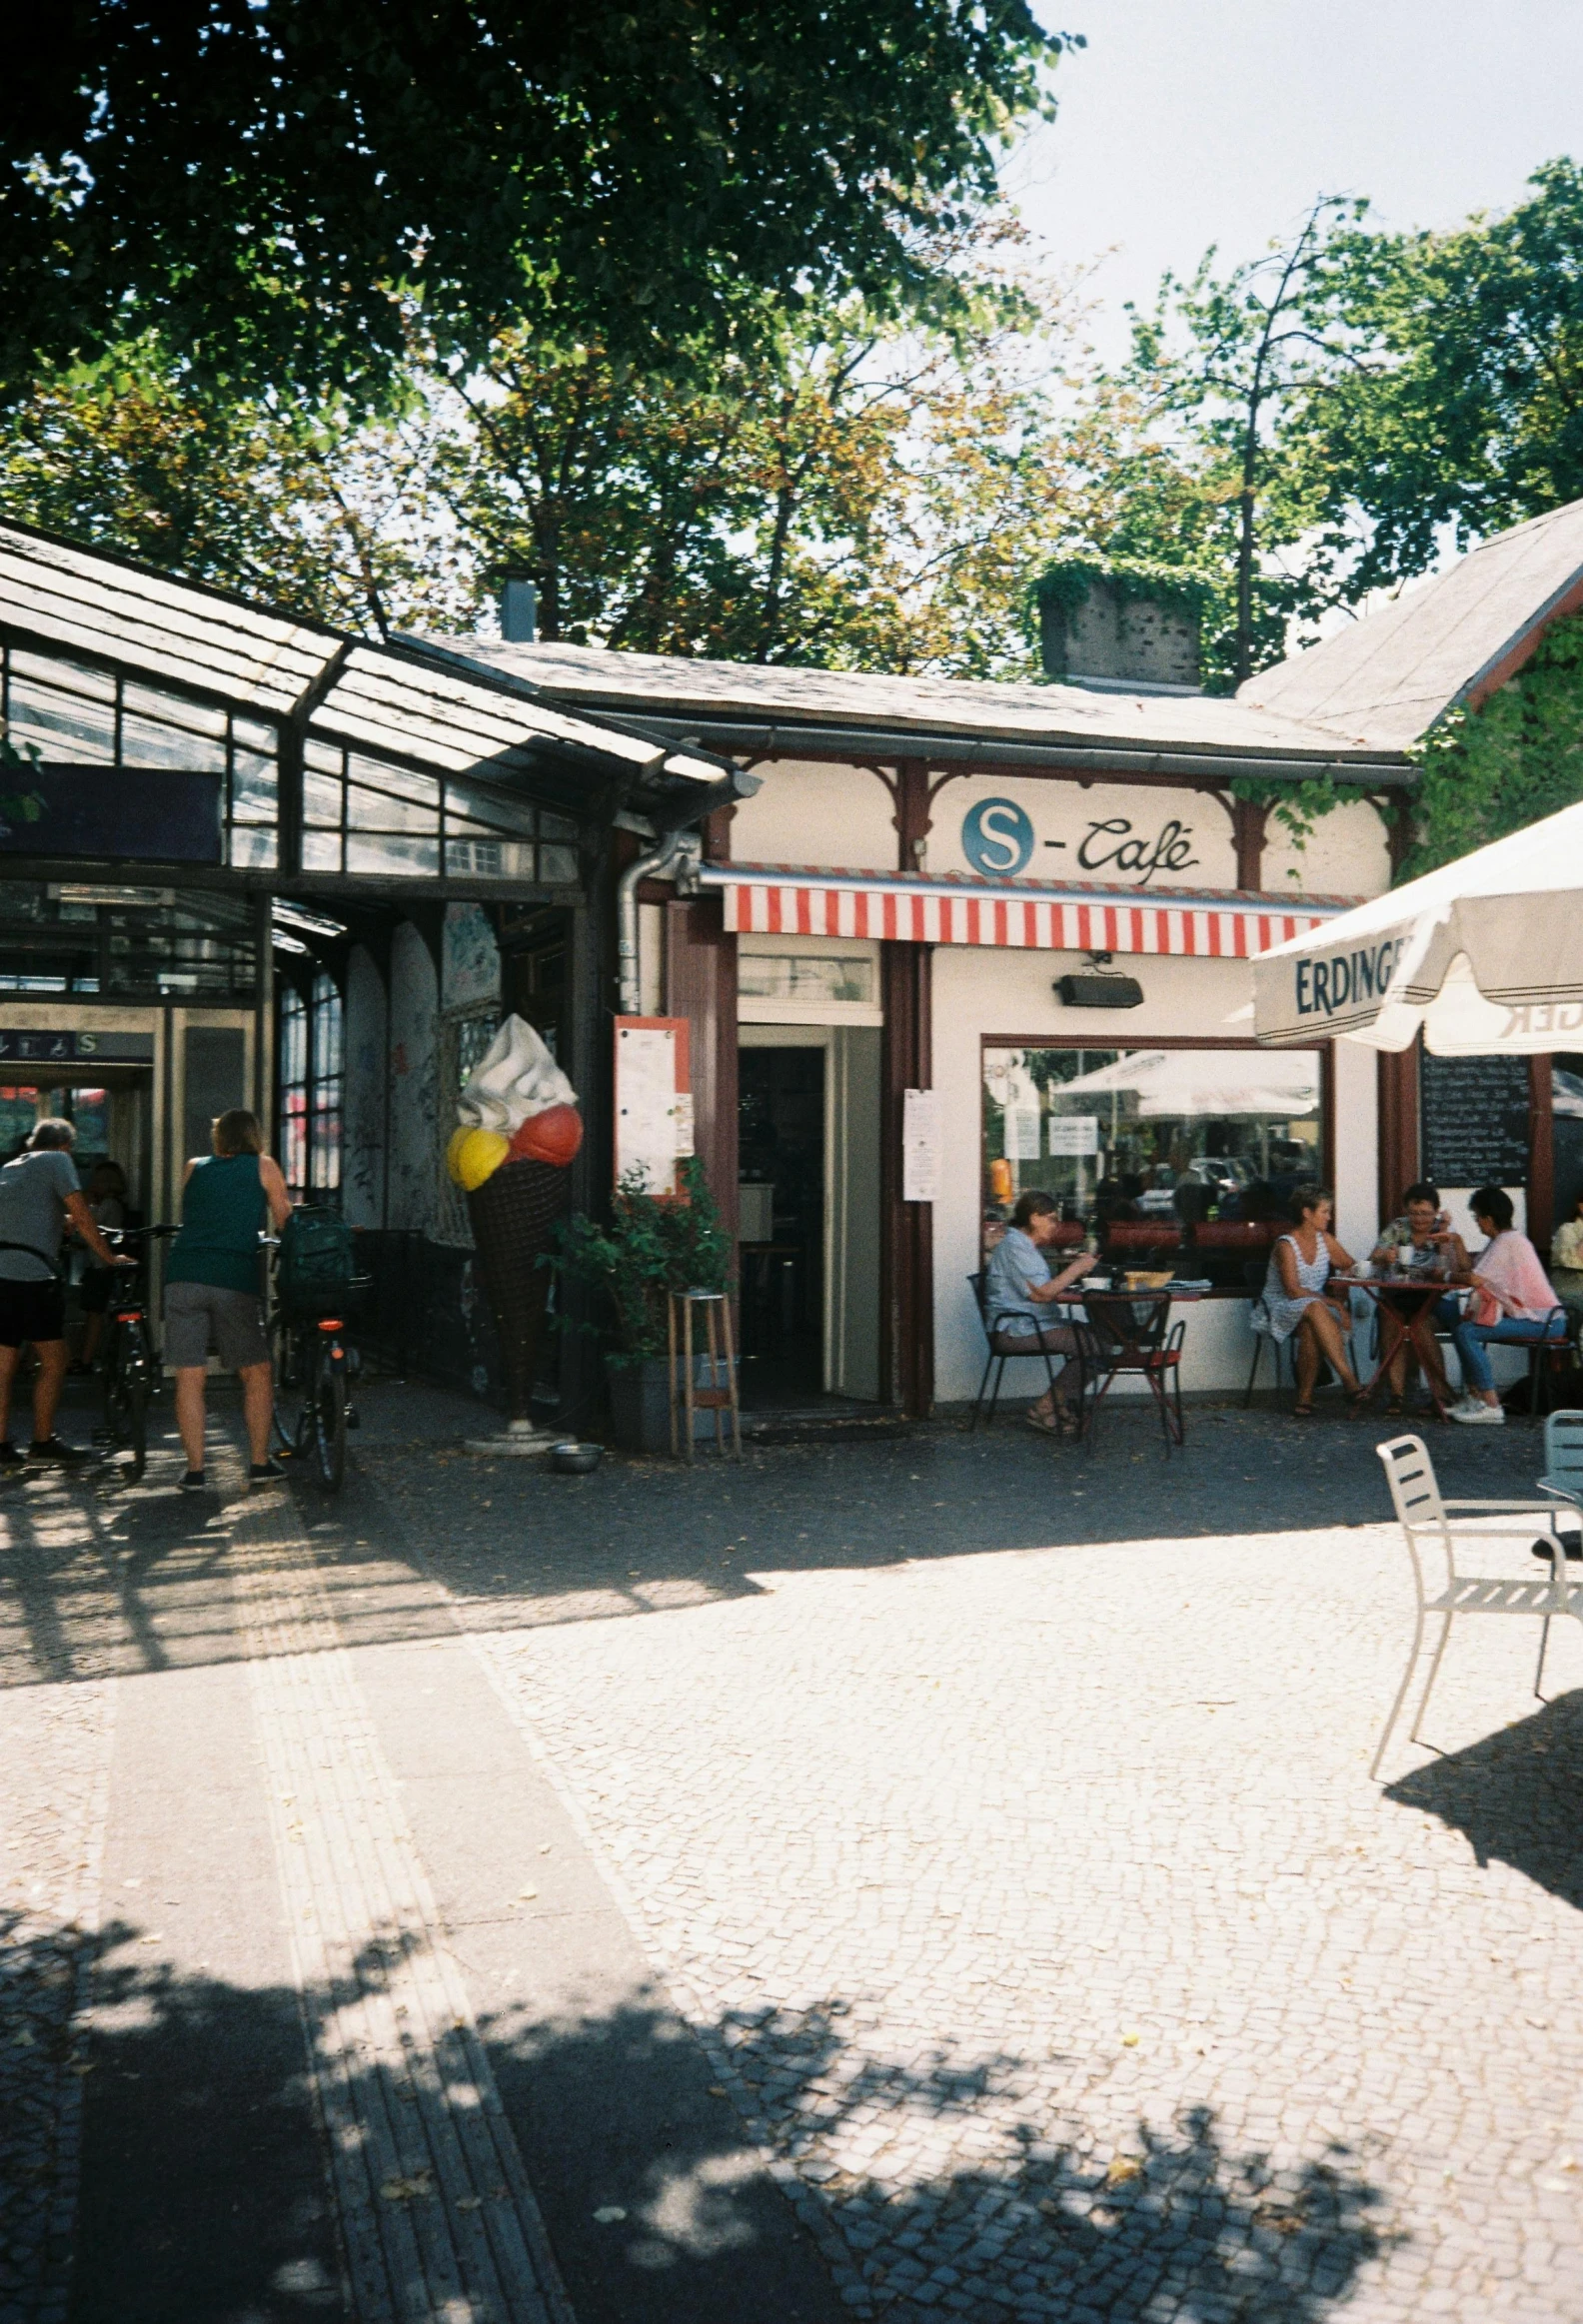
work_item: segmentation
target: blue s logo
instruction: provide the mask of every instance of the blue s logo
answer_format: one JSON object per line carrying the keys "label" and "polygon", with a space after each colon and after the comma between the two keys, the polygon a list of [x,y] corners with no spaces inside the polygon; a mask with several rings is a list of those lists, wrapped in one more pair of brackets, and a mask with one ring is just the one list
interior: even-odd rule
{"label": "blue s logo", "polygon": [[1009,876],[1020,872],[1030,860],[1034,845],[1034,830],[1029,817],[1021,807],[1005,798],[993,798],[976,803],[963,818],[961,841],[964,852],[977,873],[989,876]]}

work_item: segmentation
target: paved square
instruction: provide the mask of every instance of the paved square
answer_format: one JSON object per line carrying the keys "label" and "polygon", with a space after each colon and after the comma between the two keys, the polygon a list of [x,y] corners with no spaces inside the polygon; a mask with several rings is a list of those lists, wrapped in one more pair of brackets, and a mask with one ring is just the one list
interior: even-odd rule
{"label": "paved square", "polygon": [[[491,1655],[744,2107],[840,2233],[843,2294],[855,2314],[1141,2318],[1295,2317],[1576,2319],[1583,2311],[1583,1956],[1576,1781],[1583,1728],[1572,1705],[1532,1718],[1533,1625],[1463,1625],[1432,1714],[1449,1758],[1399,1751],[1404,1779],[1383,1795],[1364,1772],[1409,1633],[1400,1537],[1383,1527],[1055,1548],[815,1574],[750,1568],[751,1594],[693,1611],[496,1635]],[[1555,1647],[1554,1686],[1583,1680],[1583,1639]]]}

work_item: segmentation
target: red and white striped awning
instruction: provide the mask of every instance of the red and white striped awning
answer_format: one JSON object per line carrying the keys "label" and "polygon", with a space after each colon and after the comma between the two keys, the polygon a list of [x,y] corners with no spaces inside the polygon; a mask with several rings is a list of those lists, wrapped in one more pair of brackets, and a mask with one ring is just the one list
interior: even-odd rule
{"label": "red and white striped awning", "polygon": [[1300,908],[1225,893],[1142,894],[1135,888],[1001,884],[971,879],[880,874],[733,863],[703,865],[699,874],[705,889],[723,892],[726,929],[732,932],[873,938],[958,945],[1248,959],[1314,928],[1352,905],[1350,899],[1303,899]]}

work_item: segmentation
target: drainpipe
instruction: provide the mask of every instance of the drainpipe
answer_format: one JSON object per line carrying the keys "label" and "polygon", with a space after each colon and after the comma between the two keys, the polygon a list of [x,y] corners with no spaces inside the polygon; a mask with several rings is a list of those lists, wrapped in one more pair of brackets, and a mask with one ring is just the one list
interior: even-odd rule
{"label": "drainpipe", "polygon": [[697,830],[690,822],[664,833],[653,851],[638,858],[619,876],[617,896],[619,980],[619,1013],[632,1016],[643,1013],[639,955],[639,924],[637,891],[642,880],[662,876],[676,866],[679,888],[685,884],[689,868],[699,862],[703,844]]}

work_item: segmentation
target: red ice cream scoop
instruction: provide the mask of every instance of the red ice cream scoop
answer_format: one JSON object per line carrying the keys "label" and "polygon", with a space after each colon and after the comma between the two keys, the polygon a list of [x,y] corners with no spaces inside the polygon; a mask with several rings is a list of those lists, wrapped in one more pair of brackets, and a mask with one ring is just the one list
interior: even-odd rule
{"label": "red ice cream scoop", "polygon": [[571,1163],[581,1147],[584,1131],[581,1116],[576,1107],[564,1103],[550,1106],[526,1119],[510,1141],[510,1154],[512,1159],[532,1159],[562,1167]]}

